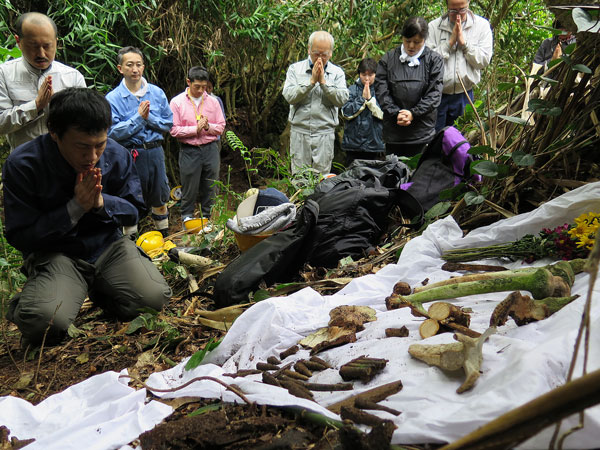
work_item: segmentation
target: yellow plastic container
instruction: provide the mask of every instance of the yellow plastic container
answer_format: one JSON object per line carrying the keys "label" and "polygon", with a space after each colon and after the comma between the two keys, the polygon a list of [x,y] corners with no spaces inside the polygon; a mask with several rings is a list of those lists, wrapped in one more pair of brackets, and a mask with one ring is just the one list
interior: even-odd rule
{"label": "yellow plastic container", "polygon": [[241,252],[243,252],[247,250],[255,245],[259,242],[267,238],[273,234],[259,235],[251,235],[241,234],[234,232],[235,239],[238,246]]}
{"label": "yellow plastic container", "polygon": [[207,219],[197,218],[199,219],[191,219],[184,222],[184,226],[187,231],[193,231],[200,232],[203,228],[209,224],[209,220]]}

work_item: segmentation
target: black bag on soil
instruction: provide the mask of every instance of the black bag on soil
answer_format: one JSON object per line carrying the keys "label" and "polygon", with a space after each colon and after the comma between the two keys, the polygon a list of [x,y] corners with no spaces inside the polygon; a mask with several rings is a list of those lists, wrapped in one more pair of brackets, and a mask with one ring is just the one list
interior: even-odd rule
{"label": "black bag on soil", "polygon": [[384,161],[355,161],[347,171],[336,177],[324,180],[315,188],[315,193],[306,200],[297,220],[295,227],[279,232],[255,245],[229,264],[217,278],[214,289],[215,306],[219,308],[247,301],[250,292],[257,289],[261,279],[269,285],[292,280],[306,262],[319,267],[335,267],[340,259],[346,257],[361,258],[376,245],[384,229],[388,214],[394,206],[399,205],[405,218],[415,219],[413,227],[422,224],[423,208],[409,193],[399,188],[408,179],[408,170],[405,165],[395,159]]}

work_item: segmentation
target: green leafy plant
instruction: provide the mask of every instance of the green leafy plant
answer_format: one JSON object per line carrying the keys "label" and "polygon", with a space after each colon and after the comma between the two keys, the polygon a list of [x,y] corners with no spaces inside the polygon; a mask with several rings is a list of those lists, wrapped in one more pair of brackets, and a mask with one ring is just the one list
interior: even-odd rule
{"label": "green leafy plant", "polygon": [[314,192],[315,187],[323,178],[321,174],[315,169],[308,167],[303,167],[289,178],[289,182],[294,190],[298,191],[297,200],[303,200]]}
{"label": "green leafy plant", "polygon": [[10,245],[6,240],[3,231],[3,225],[0,220],[0,296],[3,300],[0,306],[0,316],[3,317],[5,313],[5,309],[8,305],[8,301],[4,301],[11,298],[14,293],[23,286],[26,280],[25,276],[20,270],[23,261],[21,253]]}
{"label": "green leafy plant", "polygon": [[254,167],[252,167],[252,154],[239,138],[233,131],[228,130],[225,134],[225,137],[229,146],[233,150],[239,151],[244,161],[249,187],[252,188],[252,184],[251,175],[256,173],[259,171]]}
{"label": "green leafy plant", "polygon": [[18,47],[14,47],[10,49],[4,47],[0,47],[0,63],[5,61],[9,59],[10,58],[17,58],[21,56],[21,52],[19,48]]}
{"label": "green leafy plant", "polygon": [[222,403],[218,403],[216,404],[212,404],[203,406],[188,414],[188,417],[192,417],[219,410],[223,408],[224,404]]}
{"label": "green leafy plant", "polygon": [[142,46],[146,54],[146,66],[149,71],[146,76],[153,71],[154,59],[158,51],[144,38],[152,33],[150,26],[142,20],[144,11],[152,8],[152,1],[110,0],[103,2],[68,0],[49,2],[47,14],[54,19],[58,27],[61,45],[56,58],[77,68],[98,90],[107,91],[112,87],[117,76],[116,65],[116,55],[119,48],[126,45]]}
{"label": "green leafy plant", "polygon": [[408,166],[411,170],[415,170],[421,157],[420,153],[410,157],[405,156],[401,156],[400,155],[399,160]]}
{"label": "green leafy plant", "polygon": [[[168,342],[179,337],[179,331],[169,323],[160,317],[158,311],[151,308],[141,308],[142,313],[137,317],[131,321],[126,331],[126,334],[132,334],[142,329],[153,331],[160,331],[162,336],[163,334]],[[157,342],[152,342],[149,344],[153,344]]]}
{"label": "green leafy plant", "polygon": [[253,164],[259,169],[259,173],[265,177],[279,181],[290,178],[292,176],[291,171],[291,158],[289,154],[282,155],[280,152],[272,148],[267,147],[267,148],[252,148]]}
{"label": "green leafy plant", "polygon": [[187,362],[184,368],[186,370],[191,370],[199,366],[202,362],[207,353],[217,348],[221,341],[222,340],[216,340],[212,337],[208,342],[203,349],[200,350],[193,354]]}
{"label": "green leafy plant", "polygon": [[188,273],[186,268],[182,265],[178,264],[173,261],[169,260],[165,260],[161,262],[161,272],[166,276],[173,276],[182,279],[187,279]]}

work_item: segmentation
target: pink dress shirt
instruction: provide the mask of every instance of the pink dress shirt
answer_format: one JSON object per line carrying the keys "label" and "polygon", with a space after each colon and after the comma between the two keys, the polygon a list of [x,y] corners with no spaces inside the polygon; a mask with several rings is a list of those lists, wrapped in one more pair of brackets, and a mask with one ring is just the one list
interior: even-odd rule
{"label": "pink dress shirt", "polygon": [[218,100],[204,92],[200,114],[208,118],[209,130],[201,130],[200,134],[197,133],[196,105],[189,97],[186,90],[172,99],[170,103],[170,107],[173,113],[173,125],[170,131],[170,134],[184,144],[195,146],[203,145],[214,141],[223,133],[225,125],[225,120]]}

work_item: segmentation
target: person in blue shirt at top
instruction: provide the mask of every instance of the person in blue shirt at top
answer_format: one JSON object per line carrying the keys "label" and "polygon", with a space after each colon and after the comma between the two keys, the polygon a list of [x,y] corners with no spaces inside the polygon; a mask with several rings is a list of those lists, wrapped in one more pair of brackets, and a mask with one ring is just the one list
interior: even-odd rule
{"label": "person in blue shirt at top", "polygon": [[374,85],[377,63],[373,58],[365,58],[359,63],[358,70],[359,77],[353,85],[349,87],[349,99],[342,108],[342,115],[346,121],[342,143],[342,149],[346,154],[346,166],[350,165],[354,159],[385,159],[385,145],[383,139],[383,113],[376,98]]}
{"label": "person in blue shirt at top", "polygon": [[[111,105],[113,123],[107,135],[131,151],[141,182],[144,199],[147,207],[151,209],[155,227],[165,236],[168,234],[168,210],[166,204],[169,198],[170,190],[166,172],[163,145],[164,133],[168,133],[173,124],[173,118],[167,98],[162,89],[150,83],[143,77],[144,67],[143,55],[140,49],[128,45],[118,52],[118,70],[123,76],[122,82],[105,96]],[[137,231],[137,226],[126,228],[125,234],[134,235]]]}
{"label": "person in blue shirt at top", "polygon": [[135,224],[145,209],[140,183],[130,153],[106,135],[112,120],[110,106],[101,94],[86,88],[67,88],[55,94],[50,101],[47,125],[49,132],[17,147],[8,157],[3,167],[5,230],[6,240],[23,254],[23,271],[28,277],[23,289],[11,299],[6,318],[17,325],[23,336],[22,344],[38,344],[45,338],[45,344],[54,344],[64,337],[69,326],[75,319],[83,302],[88,296],[96,304],[123,320],[131,320],[139,314],[140,308],[148,307],[158,310],[170,299],[171,290],[156,266],[146,254],[121,232],[122,227]]}

